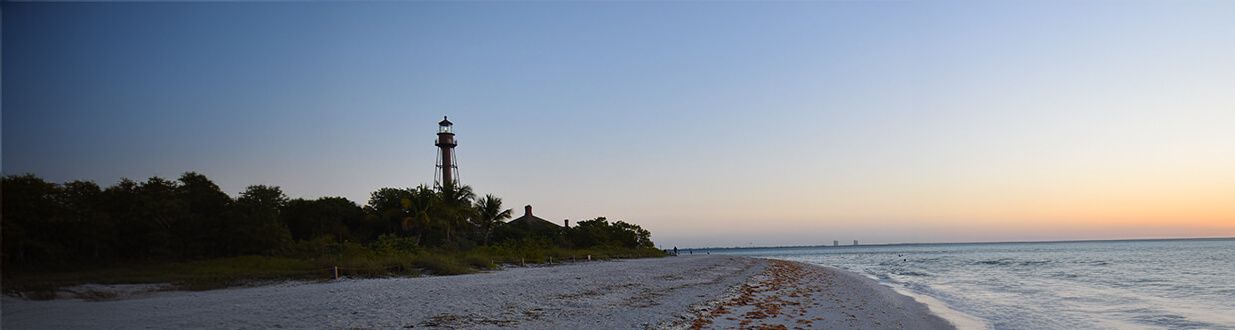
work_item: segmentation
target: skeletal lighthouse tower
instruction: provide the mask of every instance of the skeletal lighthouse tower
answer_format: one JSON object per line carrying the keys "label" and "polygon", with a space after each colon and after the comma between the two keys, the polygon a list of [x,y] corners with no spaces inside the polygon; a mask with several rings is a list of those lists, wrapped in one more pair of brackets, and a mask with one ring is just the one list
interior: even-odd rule
{"label": "skeletal lighthouse tower", "polygon": [[439,151],[435,174],[435,186],[439,188],[452,187],[459,182],[458,169],[455,157],[454,149],[457,145],[452,128],[453,124],[445,117],[439,124],[439,129],[435,145],[439,147]]}

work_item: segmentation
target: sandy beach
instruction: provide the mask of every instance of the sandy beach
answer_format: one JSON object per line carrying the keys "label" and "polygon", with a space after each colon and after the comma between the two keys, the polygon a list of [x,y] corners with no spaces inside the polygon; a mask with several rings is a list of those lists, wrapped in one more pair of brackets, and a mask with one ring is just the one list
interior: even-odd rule
{"label": "sandy beach", "polygon": [[729,256],[693,256],[574,264],[549,267],[516,268],[480,274],[436,277],[342,280],[323,283],[292,283],[197,292],[162,292],[124,299],[104,301],[61,300],[33,301],[3,297],[2,326],[6,329],[91,328],[351,328],[370,329],[406,328],[665,329],[796,328],[945,329],[953,326],[929,312],[926,306],[860,275],[833,269],[790,262]]}

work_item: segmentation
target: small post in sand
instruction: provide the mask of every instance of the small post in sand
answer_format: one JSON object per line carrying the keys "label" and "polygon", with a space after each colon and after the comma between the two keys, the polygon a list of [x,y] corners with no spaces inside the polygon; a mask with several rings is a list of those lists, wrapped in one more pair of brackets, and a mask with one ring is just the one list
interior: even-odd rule
{"label": "small post in sand", "polygon": [[338,267],[336,266],[333,267],[334,273],[334,278],[335,280],[339,279],[339,276]]}

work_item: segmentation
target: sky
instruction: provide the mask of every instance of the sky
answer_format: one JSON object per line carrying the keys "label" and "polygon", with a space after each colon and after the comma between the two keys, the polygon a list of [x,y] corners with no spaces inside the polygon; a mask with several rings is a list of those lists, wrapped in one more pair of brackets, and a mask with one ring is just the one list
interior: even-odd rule
{"label": "sky", "polygon": [[582,220],[602,216],[643,225],[660,247],[807,245],[841,242],[904,243],[1235,236],[1235,1],[761,2],[550,2],[386,2],[4,3],[2,41],[2,170],[5,175],[33,173],[51,181],[92,180],[107,186],[123,178],[176,177],[187,170],[205,174],[234,196],[251,184],[279,185],[290,197],[342,196],[362,204],[377,188],[414,186],[433,182],[436,124],[446,114],[454,124],[461,181],[479,192],[497,195],[518,214],[530,203],[541,218]]}

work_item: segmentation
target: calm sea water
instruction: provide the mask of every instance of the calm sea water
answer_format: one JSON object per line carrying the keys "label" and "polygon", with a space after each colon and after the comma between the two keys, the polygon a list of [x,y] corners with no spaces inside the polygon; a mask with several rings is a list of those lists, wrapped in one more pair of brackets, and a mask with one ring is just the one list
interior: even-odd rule
{"label": "calm sea water", "polygon": [[1170,329],[1235,329],[1235,239],[1208,239],[1204,240],[1171,240],[972,244],[950,244],[713,250],[712,253],[736,254],[799,261],[842,268],[863,274],[926,302],[941,315],[962,326],[999,329],[1133,329],[1137,328]]}

